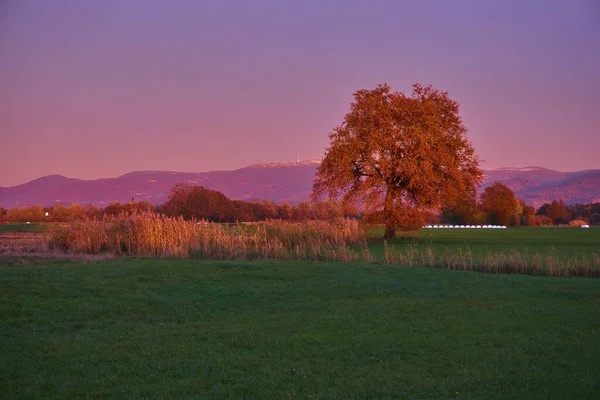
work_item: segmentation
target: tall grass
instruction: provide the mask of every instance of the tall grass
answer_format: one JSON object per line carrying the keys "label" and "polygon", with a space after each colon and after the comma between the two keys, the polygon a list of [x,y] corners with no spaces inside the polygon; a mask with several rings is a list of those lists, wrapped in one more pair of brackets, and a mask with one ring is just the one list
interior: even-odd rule
{"label": "tall grass", "polygon": [[121,215],[98,220],[86,220],[66,226],[54,226],[49,233],[49,248],[68,252],[93,254],[104,253],[139,256],[181,258],[219,259],[327,259],[334,249],[351,245],[366,245],[366,237],[358,222],[353,220],[342,219],[331,222],[321,221],[309,221],[301,223],[294,223],[279,221],[271,221],[247,227],[190,221],[149,213],[138,213],[131,215]]}
{"label": "tall grass", "polygon": [[552,251],[547,254],[532,254],[514,249],[509,252],[492,253],[488,252],[478,257],[474,256],[467,244],[462,248],[447,250],[437,250],[430,244],[423,246],[416,245],[408,246],[401,250],[386,245],[384,247],[383,262],[387,264],[398,264],[410,266],[443,268],[457,270],[473,271],[490,273],[540,275],[569,277],[583,277],[600,278],[600,256],[595,254],[588,256],[576,256],[569,258],[562,258]]}
{"label": "tall grass", "polygon": [[49,250],[76,254],[108,254],[123,256],[210,259],[216,260],[233,259],[319,260],[324,261],[359,262],[373,264],[395,264],[418,267],[431,267],[492,273],[512,273],[536,275],[592,277],[600,278],[600,256],[596,255],[569,258],[559,257],[552,251],[547,254],[531,254],[514,249],[510,252],[490,253],[474,256],[469,246],[451,250],[416,243],[400,248],[389,246],[384,242],[384,255],[374,256],[368,246],[364,230],[357,221],[351,220],[292,222],[270,221],[249,226],[233,226],[184,220],[149,213],[108,217],[101,221],[87,220],[64,226],[57,225],[52,227],[49,233]]}

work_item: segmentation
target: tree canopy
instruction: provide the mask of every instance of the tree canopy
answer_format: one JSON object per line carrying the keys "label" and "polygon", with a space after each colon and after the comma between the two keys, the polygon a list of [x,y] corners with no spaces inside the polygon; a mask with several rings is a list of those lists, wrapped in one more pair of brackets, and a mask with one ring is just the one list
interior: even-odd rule
{"label": "tree canopy", "polygon": [[568,209],[566,205],[562,199],[558,201],[554,200],[550,205],[548,209],[547,214],[552,219],[554,224],[564,223],[562,224],[569,223],[570,215]]}
{"label": "tree canopy", "polygon": [[326,196],[333,198],[342,198],[349,202],[361,202],[369,214],[379,216],[386,225],[385,238],[395,237],[395,230],[399,227],[412,228],[422,223],[424,210],[437,208],[461,198],[472,197],[483,175],[479,167],[479,160],[466,136],[466,130],[459,114],[459,105],[444,92],[417,84],[413,85],[413,91],[410,96],[398,91],[394,92],[387,84],[382,84],[371,90],[363,89],[355,93],[353,102],[341,125],[333,129],[329,136],[330,143],[323,160],[318,169],[313,188],[313,201]]}
{"label": "tree canopy", "polygon": [[443,223],[456,224],[462,225],[467,224],[485,224],[486,214],[479,210],[475,197],[471,197],[469,198],[464,198],[460,199],[453,204],[442,207],[441,211],[440,218]]}
{"label": "tree canopy", "polygon": [[486,212],[490,223],[504,225],[509,225],[510,222],[513,215],[517,213],[517,201],[513,191],[505,185],[499,182],[495,182],[490,186],[485,189],[481,196],[481,209]]}

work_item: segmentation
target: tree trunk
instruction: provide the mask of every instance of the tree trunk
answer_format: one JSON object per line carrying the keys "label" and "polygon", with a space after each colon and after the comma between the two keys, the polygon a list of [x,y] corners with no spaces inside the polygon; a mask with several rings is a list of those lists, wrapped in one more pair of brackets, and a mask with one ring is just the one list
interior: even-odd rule
{"label": "tree trunk", "polygon": [[385,199],[384,208],[385,228],[384,239],[396,239],[396,228],[394,224],[393,217],[393,210],[394,196],[391,189],[388,188]]}
{"label": "tree trunk", "polygon": [[386,221],[386,226],[384,236],[385,239],[395,239],[396,237],[396,231],[394,226],[387,220]]}

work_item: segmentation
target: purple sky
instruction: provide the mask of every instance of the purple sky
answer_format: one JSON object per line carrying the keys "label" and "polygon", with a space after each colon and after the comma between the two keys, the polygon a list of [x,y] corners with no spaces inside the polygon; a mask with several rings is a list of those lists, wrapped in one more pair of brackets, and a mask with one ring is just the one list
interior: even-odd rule
{"label": "purple sky", "polygon": [[113,177],[133,170],[170,170],[194,172],[237,168],[257,162],[295,161],[298,149],[302,159],[319,159],[328,144],[328,132],[342,121],[355,91],[387,81],[394,89],[409,91],[413,83],[433,84],[461,102],[461,112],[471,140],[487,168],[531,166],[535,165],[566,171],[600,167],[600,7],[597,0],[543,0],[493,1],[472,0],[374,1],[151,1],[1,0],[0,5],[0,186],[12,186],[50,173],[79,178]]}

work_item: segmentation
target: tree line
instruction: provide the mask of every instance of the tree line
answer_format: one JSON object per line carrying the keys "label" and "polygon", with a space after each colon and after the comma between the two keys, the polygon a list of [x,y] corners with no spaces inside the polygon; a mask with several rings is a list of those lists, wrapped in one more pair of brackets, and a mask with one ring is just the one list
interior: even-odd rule
{"label": "tree line", "polygon": [[358,218],[362,215],[355,209],[345,204],[341,201],[329,200],[312,203],[305,201],[301,202],[297,205],[293,205],[287,202],[277,203],[266,199],[260,202],[251,202],[240,200],[231,200],[220,192],[199,186],[191,186],[187,184],[178,184],[173,187],[166,203],[158,207],[158,211],[168,216],[199,219],[214,222],[225,222],[229,223],[241,221],[248,222],[260,221],[275,219],[295,221],[304,220],[324,220],[345,217]]}
{"label": "tree line", "polygon": [[[341,200],[327,200],[313,203],[305,201],[295,205],[286,202],[278,203],[268,200],[250,202],[230,199],[220,192],[199,186],[192,186],[185,184],[177,184],[172,189],[167,201],[160,205],[154,205],[146,201],[133,201],[125,203],[113,202],[103,208],[90,204],[83,205],[77,204],[66,206],[59,204],[49,207],[35,206],[15,208],[7,210],[0,208],[0,222],[72,222],[86,218],[101,219],[106,215],[110,216],[138,211],[159,213],[169,216],[223,223],[250,222],[276,219],[292,221],[313,220],[326,220],[344,217],[363,219],[368,222],[380,222],[377,218],[365,211],[365,207],[353,207]],[[459,199],[451,205],[447,204],[439,213],[431,211],[424,214],[425,223],[470,224],[495,224],[511,226],[542,226],[566,224],[574,220],[593,225],[600,225],[600,203],[566,205],[561,199],[543,205],[537,210],[516,197],[511,189],[500,183],[496,183],[485,189],[478,202],[474,197]]]}
{"label": "tree line", "polygon": [[66,206],[59,204],[50,207],[36,206],[19,207],[6,210],[0,207],[0,222],[72,222],[86,218],[101,219],[106,215],[110,216],[138,211],[160,213],[168,216],[222,223],[251,222],[275,219],[292,221],[309,220],[327,220],[342,217],[359,218],[363,215],[353,208],[346,205],[341,201],[328,200],[312,203],[305,201],[296,205],[286,202],[278,203],[268,200],[253,202],[230,199],[220,192],[199,186],[192,186],[185,184],[177,184],[172,189],[167,201],[160,205],[154,205],[146,201],[133,201],[125,203],[113,202],[103,208],[90,204],[83,205],[77,204]]}
{"label": "tree line", "polygon": [[525,201],[517,198],[512,190],[502,183],[496,182],[484,190],[478,203],[474,197],[460,199],[451,205],[446,205],[439,216],[442,223],[455,224],[494,224],[510,226],[544,226],[570,224],[580,224],[600,225],[600,203],[566,205],[563,200],[555,200],[550,203],[546,203],[536,210],[533,206],[527,205]]}

